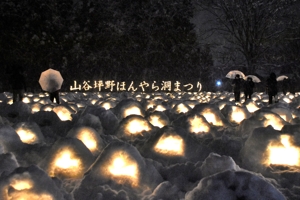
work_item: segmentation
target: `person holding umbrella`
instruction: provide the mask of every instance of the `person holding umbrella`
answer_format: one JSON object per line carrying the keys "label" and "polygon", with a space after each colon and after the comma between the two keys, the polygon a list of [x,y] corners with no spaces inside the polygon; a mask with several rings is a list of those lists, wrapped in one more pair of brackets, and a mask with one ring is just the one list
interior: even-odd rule
{"label": "person holding umbrella", "polygon": [[63,82],[63,79],[59,71],[49,68],[49,69],[41,73],[40,77],[39,82],[43,90],[48,92],[51,101],[54,102],[54,98],[56,102],[58,104],[60,104],[59,93],[60,90]]}
{"label": "person holding umbrella", "polygon": [[244,84],[244,90],[245,98],[245,102],[247,99],[251,99],[251,97],[253,93],[253,89],[255,85],[251,77],[248,77]]}
{"label": "person holding umbrella", "polygon": [[233,89],[235,100],[235,102],[239,102],[240,100],[240,94],[241,86],[242,80],[241,82],[240,75],[238,74],[236,74],[235,78],[232,82]]}
{"label": "person holding umbrella", "polygon": [[[59,93],[60,89],[56,90],[52,91],[54,90],[49,91],[49,97],[52,103],[54,103],[54,98],[55,100],[55,102],[58,104],[60,104],[60,100]],[[49,81],[53,83],[49,83],[55,87],[53,88],[58,88],[58,83],[51,79]]]}
{"label": "person holding umbrella", "polygon": [[277,84],[276,76],[274,72],[272,72],[267,80],[267,83],[266,90],[269,97],[269,104],[272,104],[273,96],[275,100],[275,102],[277,102],[276,97],[278,91]]}

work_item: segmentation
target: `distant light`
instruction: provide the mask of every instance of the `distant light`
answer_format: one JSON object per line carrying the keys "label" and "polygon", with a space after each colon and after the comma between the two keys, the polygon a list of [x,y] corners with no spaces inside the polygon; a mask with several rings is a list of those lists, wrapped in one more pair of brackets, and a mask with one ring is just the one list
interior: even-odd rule
{"label": "distant light", "polygon": [[222,83],[219,79],[216,83],[217,86],[221,86],[222,84]]}

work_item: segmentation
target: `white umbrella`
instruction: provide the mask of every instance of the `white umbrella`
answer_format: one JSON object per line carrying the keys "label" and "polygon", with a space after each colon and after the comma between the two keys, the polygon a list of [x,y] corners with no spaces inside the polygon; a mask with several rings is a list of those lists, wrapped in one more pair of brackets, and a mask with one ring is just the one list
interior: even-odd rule
{"label": "white umbrella", "polygon": [[238,70],[233,70],[229,72],[228,72],[226,76],[226,78],[233,79],[235,79],[235,77],[238,73],[240,76],[240,78],[244,78],[245,77],[244,73]]}
{"label": "white umbrella", "polygon": [[40,84],[42,89],[45,91],[49,92],[53,92],[58,90],[61,89],[62,83],[63,83],[63,79],[59,71],[49,68],[49,69],[41,73],[39,80],[39,84]]}
{"label": "white umbrella", "polygon": [[284,75],[280,75],[282,76],[279,76],[275,79],[278,81],[283,81],[284,79],[288,79],[288,76]]}
{"label": "white umbrella", "polygon": [[256,83],[262,82],[261,81],[257,76],[253,75],[248,75],[246,76],[245,76],[244,80],[247,80],[247,78],[252,78],[252,81]]}

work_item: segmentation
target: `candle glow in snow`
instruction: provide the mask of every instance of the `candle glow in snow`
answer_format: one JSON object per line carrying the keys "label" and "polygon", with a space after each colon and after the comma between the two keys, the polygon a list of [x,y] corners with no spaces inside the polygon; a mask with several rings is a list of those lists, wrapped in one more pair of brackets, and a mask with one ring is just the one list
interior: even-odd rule
{"label": "candle glow in snow", "polygon": [[75,153],[70,149],[66,148],[64,148],[57,152],[54,158],[50,164],[48,171],[49,176],[53,177],[56,176],[61,176],[61,175],[65,177],[76,178],[82,177],[84,173],[84,169],[83,164],[80,158],[76,157]]}
{"label": "candle glow in snow", "polygon": [[149,124],[147,120],[145,120],[137,118],[132,118],[134,119],[131,119],[125,127],[125,133],[128,135],[132,135],[133,133],[133,135],[142,133],[144,131],[149,131],[151,130],[151,126]]}
{"label": "candle glow in snow", "polygon": [[27,199],[34,200],[54,200],[54,199],[51,194],[43,193],[38,193],[35,189],[35,185],[34,181],[31,180],[30,175],[25,173],[26,174],[20,175],[16,175],[10,178],[9,181],[8,185],[4,188],[4,193],[2,194],[6,194],[0,199],[9,200],[29,200]]}
{"label": "candle glow in snow", "polygon": [[184,156],[185,146],[183,138],[182,139],[179,135],[171,134],[163,134],[160,138],[157,143],[154,147],[154,151],[157,152],[161,154],[173,156]]}
{"label": "candle glow in snow", "polygon": [[105,176],[115,181],[119,184],[123,184],[125,183],[129,184],[134,187],[138,186],[139,184],[139,178],[140,174],[138,164],[127,152],[123,151],[116,151],[116,153],[115,151],[109,160],[108,160],[106,165],[102,166],[102,171],[105,172]]}
{"label": "candle glow in snow", "polygon": [[205,119],[206,118],[196,115],[195,116],[188,118],[188,122],[190,126],[189,131],[192,133],[200,134],[203,133],[208,133],[210,130],[211,129],[210,126]]}
{"label": "candle glow in snow", "polygon": [[300,166],[300,148],[296,146],[293,145],[290,140],[292,136],[286,135],[281,135],[280,138],[280,142],[272,142],[269,144],[267,149],[268,153],[268,159],[266,162],[267,165],[275,164],[276,165],[285,165],[296,166]]}
{"label": "candle glow in snow", "polygon": [[208,122],[216,126],[223,126],[223,123],[221,119],[219,119],[219,117],[214,113],[210,111],[204,111],[202,114],[206,119]]}
{"label": "candle glow in snow", "polygon": [[77,130],[75,135],[73,136],[76,138],[82,141],[87,148],[95,155],[95,154],[99,153],[100,149],[98,143],[100,139],[100,137],[97,137],[97,133],[98,134],[93,128],[87,127],[82,127]]}

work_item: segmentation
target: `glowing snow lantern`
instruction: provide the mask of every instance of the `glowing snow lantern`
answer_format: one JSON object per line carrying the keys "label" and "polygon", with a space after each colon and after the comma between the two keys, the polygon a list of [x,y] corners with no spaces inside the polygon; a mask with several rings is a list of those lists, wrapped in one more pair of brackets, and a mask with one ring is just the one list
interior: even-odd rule
{"label": "glowing snow lantern", "polygon": [[147,110],[155,108],[156,104],[154,101],[151,101],[149,100],[146,105],[146,110]]}
{"label": "glowing snow lantern", "polygon": [[62,191],[60,186],[58,186],[56,182],[52,179],[41,169],[35,165],[31,165],[28,167],[19,167],[10,173],[5,176],[1,176],[0,193],[0,199],[3,200],[51,200],[64,199],[66,192]]}
{"label": "glowing snow lantern", "polygon": [[34,113],[35,113],[41,110],[42,105],[39,103],[35,103],[31,105],[31,112]]}
{"label": "glowing snow lantern", "polygon": [[101,146],[103,146],[100,143],[100,137],[97,131],[94,129],[90,127],[84,126],[85,127],[80,127],[76,129],[75,129],[69,133],[68,133],[67,137],[68,136],[74,137],[82,141],[87,148],[91,151],[93,155],[97,155],[100,151]]}
{"label": "glowing snow lantern", "polygon": [[25,122],[27,123],[19,123],[15,125],[15,130],[18,135],[19,135],[20,139],[23,143],[30,144],[34,144],[39,143],[44,141],[44,137],[37,124],[33,123]]}
{"label": "glowing snow lantern", "polygon": [[151,126],[149,124],[147,120],[143,120],[138,118],[133,118],[133,119],[129,121],[125,128],[126,132],[130,135],[134,134],[132,135],[138,134],[144,131],[149,131],[151,130]]}
{"label": "glowing snow lantern", "polygon": [[184,156],[185,145],[184,142],[183,137],[182,139],[179,135],[173,134],[169,134],[164,133],[160,138],[154,147],[154,151],[155,151],[161,154],[173,156]]}
{"label": "glowing snow lantern", "polygon": [[30,103],[31,101],[32,100],[28,97],[24,97],[22,100],[22,102],[26,103]]}
{"label": "glowing snow lantern", "polygon": [[160,128],[161,128],[169,124],[169,120],[168,120],[167,116],[162,113],[159,112],[155,112],[151,114],[148,118],[149,122],[154,126],[156,126]]}
{"label": "glowing snow lantern", "polygon": [[132,106],[124,110],[123,115],[122,117],[125,118],[130,115],[137,115],[144,116],[140,108],[135,106]]}
{"label": "glowing snow lantern", "polygon": [[77,105],[78,108],[83,108],[87,105],[84,103],[78,102]]}
{"label": "glowing snow lantern", "polygon": [[112,103],[110,102],[104,102],[100,104],[100,106],[107,110],[108,110],[113,107]]}
{"label": "glowing snow lantern", "polygon": [[23,143],[33,144],[37,142],[36,141],[37,139],[35,133],[30,130],[29,130],[22,128],[18,128],[16,131],[20,138]]}
{"label": "glowing snow lantern", "polygon": [[64,106],[57,106],[53,108],[53,110],[57,115],[60,119],[62,121],[72,120],[72,118],[71,114],[73,114],[73,113],[72,109],[68,108]]}
{"label": "glowing snow lantern", "polygon": [[175,109],[175,112],[179,114],[180,113],[186,113],[190,110],[192,109],[188,106],[182,103],[181,103],[177,105],[176,105],[174,109]]}
{"label": "glowing snow lantern", "polygon": [[160,112],[167,110],[165,106],[161,105],[157,105],[155,109],[155,111],[162,111]]}
{"label": "glowing snow lantern", "polygon": [[41,111],[45,111],[49,112],[52,111],[54,106],[49,104],[50,105],[45,105],[40,108]]}
{"label": "glowing snow lantern", "polygon": [[296,146],[293,145],[290,141],[291,136],[289,135],[281,135],[280,137],[281,141],[280,143],[276,142],[271,142],[268,146],[267,150],[269,155],[268,159],[266,162],[267,165],[272,165],[270,164],[279,165],[280,165],[300,166],[300,148]]}
{"label": "glowing snow lantern", "polygon": [[10,184],[10,186],[12,186],[15,190],[19,190],[30,189],[32,188],[34,184],[32,180],[28,178],[28,179],[19,180],[17,179],[13,179]]}
{"label": "glowing snow lantern", "polygon": [[223,126],[223,123],[221,119],[219,119],[219,117],[213,112],[209,110],[207,110],[202,113],[201,114],[205,117],[208,122],[216,126]]}
{"label": "glowing snow lantern", "polygon": [[69,138],[64,138],[57,141],[52,147],[50,151],[42,161],[40,164],[41,168],[47,172],[49,176],[54,177],[58,177],[63,179],[68,178],[82,178],[84,174],[88,168],[92,163],[94,161],[94,157],[87,147],[81,141],[76,138],[72,138],[68,137]]}
{"label": "glowing snow lantern", "polygon": [[223,103],[219,103],[219,109],[221,110],[226,106],[226,102],[221,102]]}
{"label": "glowing snow lantern", "polygon": [[9,99],[7,103],[7,104],[12,105],[13,103],[13,99]]}
{"label": "glowing snow lantern", "polygon": [[250,101],[246,106],[246,107],[250,113],[254,113],[255,111],[259,110],[259,108],[254,102]]}
{"label": "glowing snow lantern", "polygon": [[41,98],[45,97],[46,95],[45,94],[47,93],[40,93],[37,95]]}
{"label": "glowing snow lantern", "polygon": [[40,101],[40,97],[36,96],[34,97],[33,97],[32,101],[35,102],[36,102]]}
{"label": "glowing snow lantern", "polygon": [[51,163],[51,166],[48,172],[49,176],[58,176],[61,174],[62,174],[68,177],[73,178],[81,177],[83,174],[83,164],[81,161],[75,154],[72,150],[66,148],[64,149],[63,149],[59,152],[57,152],[54,159],[53,158],[53,163]]}
{"label": "glowing snow lantern", "polygon": [[[5,195],[7,198],[4,199],[28,200],[26,199],[35,200],[54,200],[54,198],[52,196],[52,195],[45,193],[38,193],[34,190],[35,186],[35,183],[28,177],[24,177],[15,175],[11,179]],[[28,176],[30,176],[29,173]],[[8,188],[11,187],[11,189]]]}
{"label": "glowing snow lantern", "polygon": [[190,126],[189,131],[192,133],[200,134],[202,133],[206,133],[210,132],[211,128],[207,121],[206,121],[204,117],[196,115],[194,117],[190,117],[188,120],[188,122]]}
{"label": "glowing snow lantern", "polygon": [[284,125],[284,120],[280,117],[275,114],[271,113],[265,113],[264,116],[264,127],[266,127],[270,125],[276,130],[281,130],[282,128],[285,124]]}
{"label": "glowing snow lantern", "polygon": [[230,116],[230,121],[235,122],[233,123],[238,123],[238,124],[245,119],[246,119],[246,115],[245,111],[241,108],[237,106],[232,106],[232,112]]}
{"label": "glowing snow lantern", "polygon": [[127,152],[123,151],[115,151],[105,166],[103,166],[103,171],[106,171],[108,176],[115,181],[120,184],[128,183],[134,187],[138,186],[139,184],[139,174],[140,174],[138,165],[137,163]]}
{"label": "glowing snow lantern", "polygon": [[291,103],[293,101],[291,99],[287,97],[283,97],[283,101],[287,103]]}

